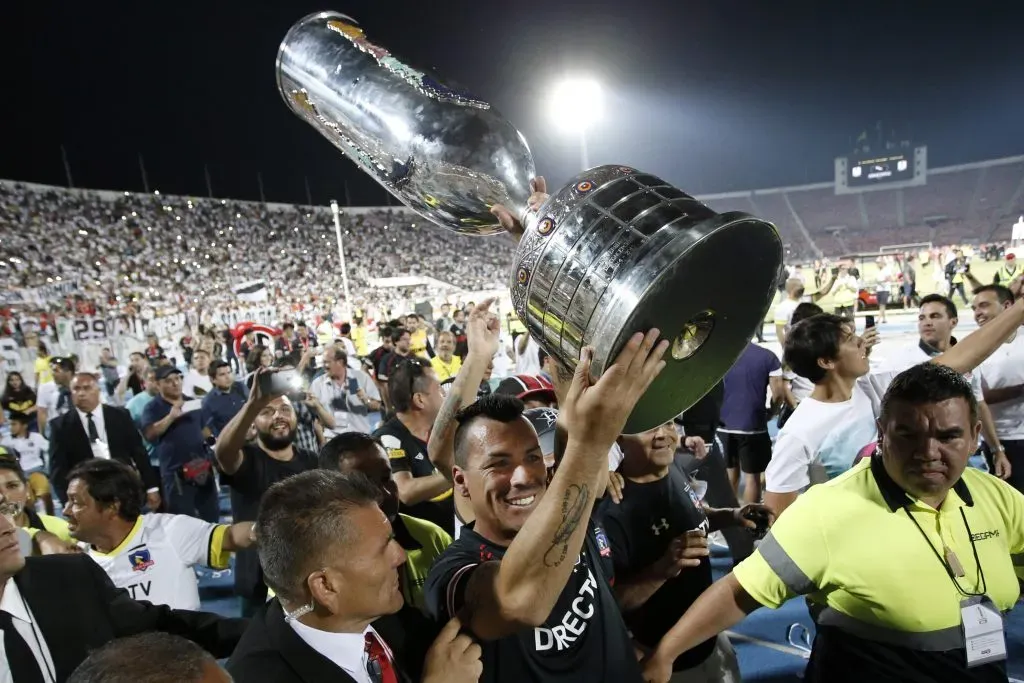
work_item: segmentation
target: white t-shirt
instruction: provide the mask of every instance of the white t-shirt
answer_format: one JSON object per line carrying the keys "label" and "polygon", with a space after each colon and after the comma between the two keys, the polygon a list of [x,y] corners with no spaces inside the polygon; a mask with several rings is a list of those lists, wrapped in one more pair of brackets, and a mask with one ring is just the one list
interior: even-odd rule
{"label": "white t-shirt", "polygon": [[212,382],[208,374],[199,372],[193,368],[188,371],[188,373],[183,380],[182,393],[187,396],[196,397],[196,386],[202,390],[200,397],[211,392],[213,387]]}
{"label": "white t-shirt", "polygon": [[886,265],[879,270],[876,276],[876,292],[887,292],[890,290],[892,282],[894,278],[892,269],[890,266]]}
{"label": "white t-shirt", "polygon": [[200,606],[198,583],[192,566],[201,565],[221,569],[227,567],[227,556],[221,551],[223,535],[228,528],[185,515],[159,514],[146,514],[139,517],[134,527],[122,543],[109,554],[101,553],[90,547],[85,550],[104,570],[116,586],[128,590],[132,598],[169,606],[176,609],[198,610]]}
{"label": "white t-shirt", "polygon": [[[882,360],[882,366],[891,371],[893,376],[916,365],[929,361],[933,356],[921,348],[918,341],[899,348]],[[982,373],[979,368],[963,375],[971,385],[973,393],[978,401],[984,401],[982,386]]]}
{"label": "white t-shirt", "polygon": [[783,369],[782,374],[783,378],[790,382],[790,391],[796,399],[798,403],[810,396],[814,388],[814,384],[807,379],[787,369]]}
{"label": "white t-shirt", "polygon": [[542,369],[540,364],[539,353],[540,348],[538,344],[531,336],[527,334],[527,340],[524,352],[519,354],[519,345],[520,341],[518,336],[514,342],[515,370],[515,374],[538,375]]}
{"label": "white t-shirt", "polygon": [[[979,366],[983,387],[991,389],[1011,387],[1024,384],[1024,330],[1019,330],[1013,340],[1002,345]],[[997,436],[1004,440],[1024,440],[1024,397],[1008,401],[988,404],[993,420]]]}
{"label": "white t-shirt", "polygon": [[39,388],[37,395],[37,405],[43,408],[47,411],[46,420],[51,421],[67,412],[71,409],[72,405],[70,393],[59,411],[58,406],[60,396],[60,389],[53,381],[42,384]]}
{"label": "white t-shirt", "polygon": [[871,395],[859,383],[855,386],[850,400],[837,403],[825,403],[809,397],[803,399],[778,434],[766,472],[766,490],[776,493],[802,492],[811,485],[824,482],[841,474],[850,468],[862,448],[876,439],[875,412]]}
{"label": "white t-shirt", "polygon": [[0,443],[5,448],[14,449],[19,453],[21,468],[27,472],[45,467],[44,454],[48,453],[49,443],[40,433],[30,432],[27,438],[16,438],[10,435],[5,436]]}
{"label": "white t-shirt", "polygon": [[812,484],[832,479],[848,470],[865,447],[877,440],[876,419],[880,411],[882,397],[894,377],[905,368],[891,369],[887,365],[873,363],[868,374],[857,379],[850,400],[837,403],[826,403],[807,397],[802,400],[777,436],[771,460],[766,471],[766,490],[777,493],[799,492]]}

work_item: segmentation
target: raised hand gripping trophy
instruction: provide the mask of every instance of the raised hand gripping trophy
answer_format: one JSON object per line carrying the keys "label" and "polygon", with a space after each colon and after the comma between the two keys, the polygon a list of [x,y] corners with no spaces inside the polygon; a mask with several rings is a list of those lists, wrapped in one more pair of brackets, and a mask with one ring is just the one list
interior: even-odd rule
{"label": "raised hand gripping trophy", "polygon": [[593,372],[599,376],[633,333],[656,327],[672,341],[666,368],[637,405],[625,428],[631,434],[662,424],[694,404],[725,374],[761,324],[771,303],[782,256],[781,240],[772,224],[740,212],[719,214],[658,178],[626,166],[608,165],[587,170],[550,196],[537,212],[526,211],[535,162],[523,136],[488,103],[394,57],[388,50],[369,42],[354,20],[332,11],[307,16],[292,27],[280,47],[277,62],[278,86],[288,106],[411,209],[440,226],[465,234],[486,235],[503,231],[489,209],[496,204],[521,209],[525,231],[517,249],[510,282],[513,307],[534,338],[566,367],[575,368],[582,346],[594,346]]}

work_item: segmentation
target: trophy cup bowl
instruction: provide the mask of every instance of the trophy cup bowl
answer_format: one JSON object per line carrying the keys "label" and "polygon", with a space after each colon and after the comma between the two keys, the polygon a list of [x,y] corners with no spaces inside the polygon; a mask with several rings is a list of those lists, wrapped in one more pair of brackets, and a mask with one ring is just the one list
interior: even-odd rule
{"label": "trophy cup bowl", "polygon": [[625,433],[637,433],[663,424],[693,405],[721,379],[749,343],[773,300],[775,279],[782,259],[782,243],[775,228],[769,223],[740,212],[719,214],[657,177],[623,166],[609,165],[587,170],[554,194],[531,217],[516,252],[510,287],[513,306],[534,339],[567,368],[575,369],[583,345],[593,346],[592,373],[599,377],[634,333],[656,327],[672,342],[665,357],[667,365],[637,405],[626,424]]}
{"label": "trophy cup bowl", "polygon": [[761,324],[774,296],[774,283],[782,261],[782,244],[774,225],[741,212],[719,214],[661,179],[625,166],[601,166],[584,172],[549,197],[536,213],[526,211],[535,164],[524,137],[487,102],[395,59],[386,49],[369,42],[354,20],[337,13],[323,12],[305,17],[291,28],[281,45],[277,61],[278,88],[290,108],[412,210],[440,226],[465,234],[485,235],[502,231],[489,210],[496,202],[522,214],[526,230],[517,249],[511,276],[511,297],[516,313],[540,345],[566,368],[575,369],[583,345],[595,347],[591,373],[598,378],[634,333],[657,327],[671,342],[666,366],[636,406],[624,430],[633,434],[661,425],[693,405],[724,376]]}
{"label": "trophy cup bowl", "polygon": [[412,68],[381,47],[369,42],[355,20],[335,12],[320,12],[301,19],[289,31],[277,51],[277,87],[291,110],[313,127],[409,208],[436,224],[464,234],[487,235],[504,231],[489,209],[499,203],[509,207],[526,207],[535,170],[533,158],[523,135],[487,103],[425,71]]}

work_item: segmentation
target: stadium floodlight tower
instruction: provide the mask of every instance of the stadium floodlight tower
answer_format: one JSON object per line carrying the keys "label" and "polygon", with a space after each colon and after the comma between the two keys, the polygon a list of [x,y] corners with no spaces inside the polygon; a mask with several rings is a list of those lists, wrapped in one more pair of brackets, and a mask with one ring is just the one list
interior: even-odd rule
{"label": "stadium floodlight tower", "polygon": [[590,166],[586,134],[588,129],[601,118],[603,110],[603,92],[599,83],[590,77],[571,77],[554,85],[549,102],[549,113],[551,118],[558,127],[569,133],[577,133],[579,141],[581,170],[588,170]]}
{"label": "stadium floodlight tower", "polygon": [[348,313],[347,317],[351,317],[352,305],[349,289],[343,243],[342,231],[340,221],[340,209],[336,200],[331,200],[330,205],[334,221],[341,273],[342,278],[343,292],[345,303],[343,309]]}

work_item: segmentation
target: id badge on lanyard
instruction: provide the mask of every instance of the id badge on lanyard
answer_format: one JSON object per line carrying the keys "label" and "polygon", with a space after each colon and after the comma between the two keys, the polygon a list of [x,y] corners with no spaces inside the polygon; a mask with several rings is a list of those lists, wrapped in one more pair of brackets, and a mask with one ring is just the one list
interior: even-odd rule
{"label": "id badge on lanyard", "polygon": [[967,668],[972,668],[995,662],[1005,660],[1007,655],[1002,616],[998,608],[987,594],[987,586],[983,569],[975,546],[974,537],[962,507],[960,511],[978,570],[981,585],[977,592],[969,591],[960,585],[958,579],[965,576],[963,565],[952,549],[945,548],[945,559],[930,541],[924,531],[908,510],[904,507],[904,511],[920,532],[922,536],[946,570],[949,577],[963,598],[960,605],[961,617],[961,629],[964,639]]}
{"label": "id badge on lanyard", "polygon": [[1005,660],[1007,655],[1002,615],[991,599],[986,596],[971,596],[961,601],[961,616],[965,645],[967,667],[970,668]]}

